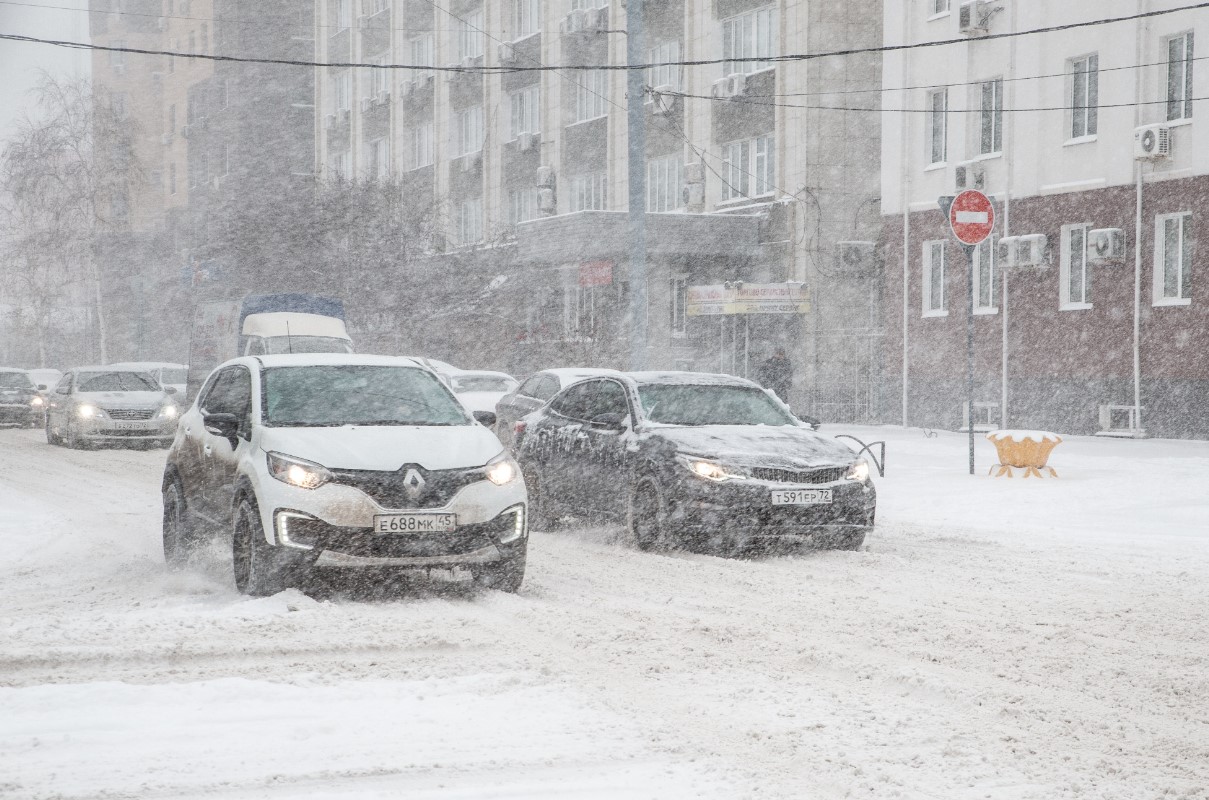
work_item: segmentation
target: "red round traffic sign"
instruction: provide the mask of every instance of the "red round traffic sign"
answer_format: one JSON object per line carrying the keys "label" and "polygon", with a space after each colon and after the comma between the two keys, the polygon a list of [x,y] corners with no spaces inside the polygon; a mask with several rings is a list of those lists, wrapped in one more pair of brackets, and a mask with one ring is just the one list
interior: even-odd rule
{"label": "red round traffic sign", "polygon": [[994,208],[989,198],[978,190],[967,190],[956,196],[950,209],[949,219],[953,233],[961,243],[971,246],[977,245],[984,241],[992,232],[995,220]]}

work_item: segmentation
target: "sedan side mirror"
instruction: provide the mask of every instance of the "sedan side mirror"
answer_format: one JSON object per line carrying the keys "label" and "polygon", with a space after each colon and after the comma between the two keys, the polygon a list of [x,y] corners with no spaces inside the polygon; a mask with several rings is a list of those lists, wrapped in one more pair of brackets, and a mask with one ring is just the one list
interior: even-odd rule
{"label": "sedan side mirror", "polygon": [[486,427],[493,428],[497,421],[497,416],[494,412],[479,410],[472,412],[472,415],[475,420]]}
{"label": "sedan side mirror", "polygon": [[40,391],[45,391],[48,387],[44,384],[38,384],[36,388]]}
{"label": "sedan side mirror", "polygon": [[178,393],[178,389],[173,386],[165,386],[164,391],[169,395],[175,395]]}
{"label": "sedan side mirror", "polygon": [[206,431],[216,436],[232,440],[236,439],[239,426],[239,418],[236,414],[227,412],[203,413],[203,423]]}

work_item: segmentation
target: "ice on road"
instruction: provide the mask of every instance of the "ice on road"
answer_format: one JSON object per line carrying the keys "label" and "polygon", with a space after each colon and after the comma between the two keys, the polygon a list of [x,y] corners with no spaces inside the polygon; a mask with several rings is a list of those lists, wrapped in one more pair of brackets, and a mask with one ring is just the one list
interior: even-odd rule
{"label": "ice on road", "polygon": [[965,475],[964,436],[898,428],[826,428],[888,442],[888,475],[879,481],[879,525],[862,552],[809,552],[748,560],[637,552],[621,544],[616,529],[586,527],[533,535],[526,584],[519,595],[424,590],[381,598],[342,594],[312,598],[294,590],[264,599],[241,598],[230,585],[229,558],[217,547],[187,573],[166,572],[159,546],[161,452],[49,448],[38,431],[0,431],[0,798],[795,798],[1116,799],[1209,796],[1209,443],[1068,438],[1051,456],[1061,479],[989,479],[993,448],[979,440],[979,476]]}

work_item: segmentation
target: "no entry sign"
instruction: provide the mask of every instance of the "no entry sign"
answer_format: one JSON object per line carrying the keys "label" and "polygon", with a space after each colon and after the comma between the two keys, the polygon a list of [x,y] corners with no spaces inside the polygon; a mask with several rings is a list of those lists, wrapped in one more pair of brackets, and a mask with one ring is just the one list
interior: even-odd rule
{"label": "no entry sign", "polygon": [[956,196],[950,208],[949,219],[954,236],[963,244],[970,246],[978,245],[990,235],[994,227],[995,215],[993,206],[987,195],[975,190],[967,190]]}

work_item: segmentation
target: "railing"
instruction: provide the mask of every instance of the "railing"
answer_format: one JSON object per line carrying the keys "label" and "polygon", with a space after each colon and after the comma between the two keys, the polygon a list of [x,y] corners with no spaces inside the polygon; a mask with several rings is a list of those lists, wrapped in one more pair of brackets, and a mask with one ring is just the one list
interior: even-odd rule
{"label": "railing", "polygon": [[[834,437],[838,439],[849,439],[857,443],[861,448],[857,453],[858,457],[863,454],[868,453],[869,457],[873,462],[878,472],[879,477],[884,477],[885,463],[885,442],[881,441],[866,443],[854,436],[845,434],[841,434]],[[872,448],[879,447],[879,456],[874,456]]]}

